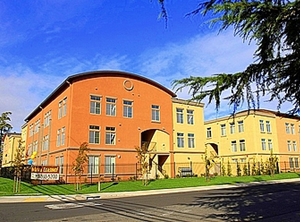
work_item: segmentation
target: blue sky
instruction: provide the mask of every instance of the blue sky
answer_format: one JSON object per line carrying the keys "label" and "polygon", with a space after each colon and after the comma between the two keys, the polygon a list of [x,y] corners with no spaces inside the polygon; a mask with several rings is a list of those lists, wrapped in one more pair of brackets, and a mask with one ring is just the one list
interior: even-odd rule
{"label": "blue sky", "polygon": [[[255,45],[245,43],[238,37],[234,37],[233,30],[224,31],[218,34],[218,27],[210,27],[207,19],[200,16],[185,17],[185,15],[195,9],[199,1],[195,0],[166,0],[166,6],[169,16],[167,28],[164,19],[159,19],[160,11],[160,6],[156,0],[25,0],[21,1],[3,0],[0,3],[0,21],[0,113],[11,110],[11,123],[16,131],[20,131],[26,116],[68,76],[82,72],[96,70],[120,70],[130,72],[147,77],[171,89],[171,82],[176,79],[192,76],[208,76],[215,73],[228,73],[243,70],[253,59]],[[205,120],[229,114],[233,109],[227,105],[227,101],[223,101],[220,111],[216,113],[212,104],[205,108]],[[262,108],[276,109],[276,103],[263,103]],[[190,98],[185,90],[177,94],[179,98]]]}

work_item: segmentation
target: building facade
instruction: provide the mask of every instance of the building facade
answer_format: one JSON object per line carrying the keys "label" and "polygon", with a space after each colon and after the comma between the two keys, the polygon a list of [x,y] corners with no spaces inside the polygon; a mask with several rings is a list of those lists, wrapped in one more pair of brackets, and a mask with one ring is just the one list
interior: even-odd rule
{"label": "building facade", "polygon": [[268,110],[259,109],[261,110],[252,110],[239,112],[233,116],[229,116],[207,121],[205,122],[206,136],[207,141],[206,146],[210,151],[211,155],[215,157],[221,162],[225,162],[227,161],[240,163],[261,162],[266,162],[272,154],[277,157],[281,171],[286,171],[299,169],[299,165],[300,145],[299,140],[300,136],[299,127],[300,121],[298,116],[288,115]]}
{"label": "building facade", "polygon": [[[72,182],[72,166],[78,154],[78,149],[82,143],[88,142],[89,150],[88,156],[89,160],[89,167],[86,173],[91,180],[96,180],[99,175],[111,177],[112,173],[122,179],[131,176],[130,170],[135,174],[137,166],[137,153],[135,147],[147,145],[152,155],[152,159],[156,166],[150,170],[150,174],[154,174],[154,168],[156,174],[175,176],[174,168],[169,168],[167,173],[162,171],[164,163],[174,163],[173,118],[173,109],[172,100],[176,95],[166,88],[151,80],[134,74],[116,71],[98,71],[74,75],[69,77],[59,86],[25,119],[27,128],[26,144],[27,156],[31,157],[33,153],[37,153],[32,162],[37,165],[49,165],[70,166],[61,168],[61,174],[64,182]],[[129,168],[129,163],[133,163],[132,170],[124,168]]]}
{"label": "building facade", "polygon": [[15,158],[16,153],[19,146],[19,142],[21,141],[21,133],[8,133],[6,134],[5,134],[2,146],[3,146],[2,165],[2,167],[8,167],[13,166],[13,165]]}

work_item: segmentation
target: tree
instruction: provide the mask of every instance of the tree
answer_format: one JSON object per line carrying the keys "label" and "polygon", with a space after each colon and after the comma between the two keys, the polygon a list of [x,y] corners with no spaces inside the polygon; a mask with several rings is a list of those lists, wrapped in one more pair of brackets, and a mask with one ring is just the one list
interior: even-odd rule
{"label": "tree", "polygon": [[149,161],[148,151],[149,153],[147,143],[145,143],[140,147],[135,147],[135,149],[137,153],[138,163],[139,163],[141,168],[140,169],[141,173],[143,177],[143,184],[144,186],[148,185],[148,169],[149,165],[148,161]]}
{"label": "tree", "polygon": [[246,69],[236,73],[221,73],[215,74],[209,77],[189,77],[173,81],[173,87],[178,91],[187,87],[192,97],[191,99],[199,102],[208,97],[208,104],[215,100],[216,109],[218,110],[220,106],[223,92],[230,91],[230,95],[223,98],[229,100],[229,105],[233,105],[233,113],[246,101],[249,109],[255,109],[260,107],[259,99],[263,96],[268,96],[269,101],[278,100],[278,110],[284,102],[290,102],[292,105],[291,114],[299,113],[300,109],[300,11],[300,4],[299,0],[294,1],[272,0],[252,0],[248,1],[242,0],[208,0],[198,5],[197,9],[187,15],[195,15],[200,14],[204,16],[210,15],[210,20],[211,24],[221,24],[220,31],[228,29],[230,27],[234,27],[234,34],[249,42],[255,41],[257,48],[254,54],[254,62],[247,67]]}
{"label": "tree", "polygon": [[9,132],[12,128],[12,127],[9,123],[11,120],[9,116],[9,115],[13,114],[10,112],[5,112],[1,114],[0,119],[0,168],[2,165],[2,156],[3,152],[2,147],[2,142],[5,134]]}
{"label": "tree", "polygon": [[24,155],[25,148],[22,141],[20,139],[18,142],[18,148],[13,161],[14,171],[14,183],[13,192],[17,193],[20,192],[21,186],[22,171],[25,159],[25,153]]}
{"label": "tree", "polygon": [[81,188],[81,177],[84,171],[84,164],[88,162],[88,158],[87,153],[89,151],[88,144],[89,143],[85,142],[80,145],[79,150],[77,157],[74,162],[73,165],[73,170],[75,174],[76,180],[76,190],[80,190]]}

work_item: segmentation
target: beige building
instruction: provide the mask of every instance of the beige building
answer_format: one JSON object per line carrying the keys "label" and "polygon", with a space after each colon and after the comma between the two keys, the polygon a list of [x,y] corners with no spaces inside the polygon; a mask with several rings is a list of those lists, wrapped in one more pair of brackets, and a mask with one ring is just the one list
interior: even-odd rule
{"label": "beige building", "polygon": [[205,122],[206,138],[206,146],[210,150],[210,155],[215,157],[220,161],[228,161],[241,163],[267,161],[272,152],[278,159],[281,171],[289,171],[288,167],[295,168],[299,168],[300,145],[299,140],[300,136],[299,127],[300,122],[299,117],[266,110],[261,109],[255,110],[238,112],[235,116],[229,116],[207,121]]}
{"label": "beige building", "polygon": [[3,145],[3,152],[2,163],[2,167],[8,167],[13,165],[13,160],[14,162],[16,152],[19,146],[19,142],[21,139],[21,133],[9,133],[4,136]]}

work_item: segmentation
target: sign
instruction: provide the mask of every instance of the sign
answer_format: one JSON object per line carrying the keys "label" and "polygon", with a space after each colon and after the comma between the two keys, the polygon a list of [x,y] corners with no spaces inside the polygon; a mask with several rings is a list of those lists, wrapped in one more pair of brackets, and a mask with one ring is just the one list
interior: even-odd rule
{"label": "sign", "polygon": [[59,180],[59,166],[32,166],[31,171],[31,179],[34,180]]}

